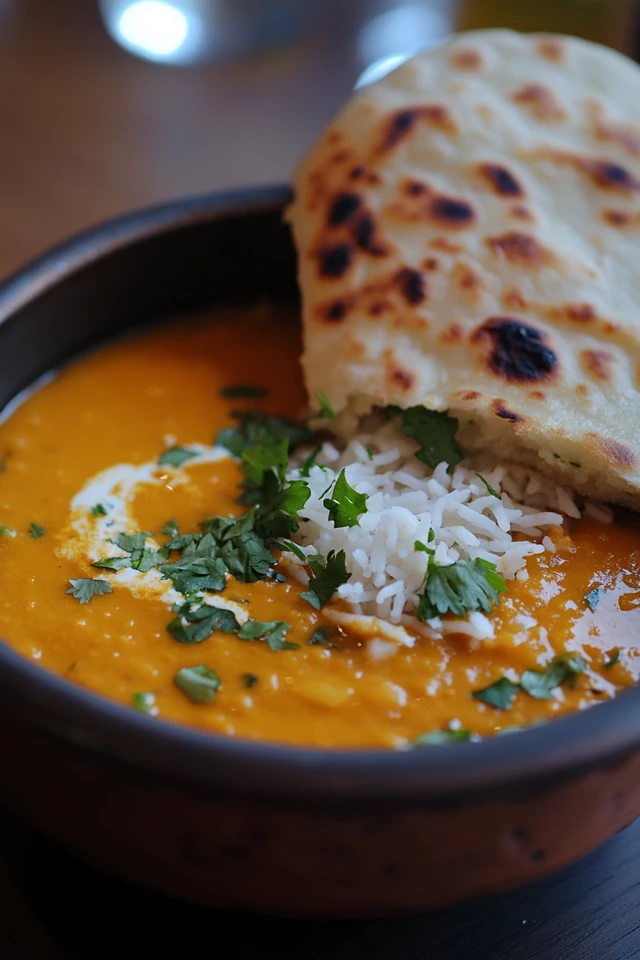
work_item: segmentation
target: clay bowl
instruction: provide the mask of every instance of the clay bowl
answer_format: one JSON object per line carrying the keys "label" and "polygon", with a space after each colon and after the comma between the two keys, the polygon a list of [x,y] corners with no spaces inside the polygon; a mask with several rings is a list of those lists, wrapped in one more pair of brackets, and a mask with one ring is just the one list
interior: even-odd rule
{"label": "clay bowl", "polygon": [[[504,889],[552,872],[589,852],[640,814],[640,689],[629,690],[615,700],[531,730],[482,742],[403,752],[311,750],[223,738],[145,717],[86,691],[25,660],[0,641],[0,802],[75,854],[113,874],[179,898],[211,906],[313,916],[357,916],[413,912],[440,907],[477,894]],[[295,300],[295,259],[288,232],[280,220],[288,191],[278,188],[215,195],[162,206],[99,226],[44,256],[0,287],[0,406],[45,372],[92,346],[135,325],[222,302],[251,301],[264,295]]]}

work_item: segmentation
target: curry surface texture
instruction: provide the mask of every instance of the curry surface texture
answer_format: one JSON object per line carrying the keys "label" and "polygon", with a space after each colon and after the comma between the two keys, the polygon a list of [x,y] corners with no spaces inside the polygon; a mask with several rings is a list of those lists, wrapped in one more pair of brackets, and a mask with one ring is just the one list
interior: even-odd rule
{"label": "curry surface texture", "polygon": [[[101,575],[86,560],[64,555],[72,499],[94,475],[117,464],[139,464],[155,460],[167,444],[211,443],[219,428],[231,422],[231,411],[255,406],[256,400],[223,399],[221,389],[241,383],[267,388],[269,394],[259,403],[268,412],[297,417],[306,402],[299,372],[300,345],[297,320],[277,310],[258,309],[185,320],[106,347],[71,366],[21,404],[0,427],[0,523],[17,535],[0,535],[0,634],[25,656],[76,683],[130,706],[138,693],[154,694],[154,715],[222,734],[317,746],[402,746],[455,720],[484,737],[510,726],[525,725],[605,699],[636,680],[639,662],[634,644],[640,624],[640,533],[626,514],[609,526],[587,519],[574,523],[557,542],[557,552],[530,559],[528,582],[513,581],[495,614],[497,640],[474,648],[462,635],[437,642],[422,639],[383,662],[370,659],[362,640],[342,634],[337,650],[307,643],[314,630],[326,621],[302,598],[295,582],[232,583],[226,590],[235,599],[249,602],[252,617],[262,621],[283,620],[293,625],[286,638],[300,645],[296,650],[271,651],[267,644],[217,632],[200,645],[176,643],[165,627],[173,615],[160,599],[138,595],[114,583],[113,592],[82,605],[67,593],[69,579]],[[236,514],[240,469],[227,458],[217,463],[185,465],[188,483],[141,485],[131,507],[140,530],[157,531],[171,517],[189,532],[206,516]],[[584,657],[589,669],[547,701],[519,694],[509,710],[500,711],[471,697],[471,692],[501,677],[536,668],[568,648]],[[191,703],[173,681],[178,669],[203,663],[218,673],[223,683],[212,704]],[[594,611],[583,598],[596,587],[606,587]],[[623,651],[618,662],[605,666],[615,650]],[[34,537],[33,522],[47,532]],[[249,689],[246,674],[257,678]]]}

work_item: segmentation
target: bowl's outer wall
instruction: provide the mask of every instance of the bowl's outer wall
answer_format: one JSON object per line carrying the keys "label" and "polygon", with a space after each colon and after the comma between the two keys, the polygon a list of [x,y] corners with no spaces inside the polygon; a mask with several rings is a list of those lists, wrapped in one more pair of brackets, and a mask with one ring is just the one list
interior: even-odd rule
{"label": "bowl's outer wall", "polygon": [[[290,751],[285,763],[272,749],[209,738],[211,764],[204,772],[195,760],[206,755],[197,735],[129,714],[33,667],[0,644],[0,796],[7,805],[65,846],[116,874],[176,896],[210,905],[316,915],[364,915],[416,911],[513,885],[543,875],[584,854],[633,820],[640,810],[640,761],[636,731],[626,737],[626,720],[637,698],[607,714],[610,751],[602,739],[592,764],[583,740],[590,728],[597,740],[592,716],[580,717],[584,736],[576,736],[576,717],[556,724],[565,733],[567,746],[557,750],[546,776],[543,758],[507,791],[492,772],[481,792],[470,786],[481,778],[472,744],[425,756],[421,770],[397,754],[340,765],[317,754]],[[296,298],[294,253],[281,217],[287,191],[275,190],[186,202],[117,222],[97,235],[80,239],[40,262],[0,289],[0,405],[39,376],[99,341],[147,321],[233,300]],[[497,755],[517,767],[517,738],[508,737],[484,750],[490,769]],[[438,799],[439,779],[456,778],[455,803]],[[554,746],[543,728],[521,736],[532,747],[546,737],[550,756]],[[252,756],[260,778],[253,795],[245,786],[251,782]],[[381,785],[381,802],[363,790],[367,783]],[[280,772],[270,785],[270,757]],[[246,785],[234,794],[233,779]],[[469,789],[461,789],[468,768]]]}

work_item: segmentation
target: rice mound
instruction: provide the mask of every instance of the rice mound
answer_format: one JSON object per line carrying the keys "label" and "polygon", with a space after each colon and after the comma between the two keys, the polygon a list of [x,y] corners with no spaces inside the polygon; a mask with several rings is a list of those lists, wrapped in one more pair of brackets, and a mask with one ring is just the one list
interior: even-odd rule
{"label": "rice mound", "polygon": [[[563,525],[566,517],[579,518],[582,510],[603,522],[612,522],[611,508],[587,499],[579,506],[573,490],[559,485],[531,468],[500,462],[489,454],[465,458],[449,472],[445,462],[432,469],[416,459],[417,444],[403,434],[397,421],[382,423],[373,420],[365,431],[348,441],[342,450],[326,441],[306,479],[312,493],[299,515],[300,529],[293,537],[306,556],[344,550],[351,579],[337,589],[336,598],[345,602],[356,617],[373,617],[390,625],[389,639],[407,641],[391,625],[419,625],[415,616],[425,580],[428,556],[414,548],[416,540],[426,544],[435,549],[434,561],[442,566],[479,557],[494,564],[505,580],[527,579],[527,558],[556,547],[549,533]],[[335,527],[323,502],[343,467],[350,486],[368,496],[367,509],[354,527]],[[493,634],[483,614],[472,614],[463,621],[429,621],[428,629],[440,632],[462,631],[480,639]],[[287,555],[288,571],[304,583],[307,578],[302,559]],[[288,474],[290,480],[299,478],[303,454]],[[500,497],[491,493],[477,474],[481,474]]]}

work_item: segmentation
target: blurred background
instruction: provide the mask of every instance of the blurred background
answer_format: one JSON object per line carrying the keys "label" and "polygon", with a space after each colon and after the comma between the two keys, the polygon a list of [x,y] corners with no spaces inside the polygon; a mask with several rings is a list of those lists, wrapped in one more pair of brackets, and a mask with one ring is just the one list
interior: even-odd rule
{"label": "blurred background", "polygon": [[0,154],[0,277],[52,243],[93,222],[142,205],[201,191],[287,179],[298,157],[358,82],[368,83],[424,45],[440,43],[451,31],[488,26],[568,32],[606,43],[635,57],[639,51],[635,0],[0,0],[0,122],[3,136]]}

